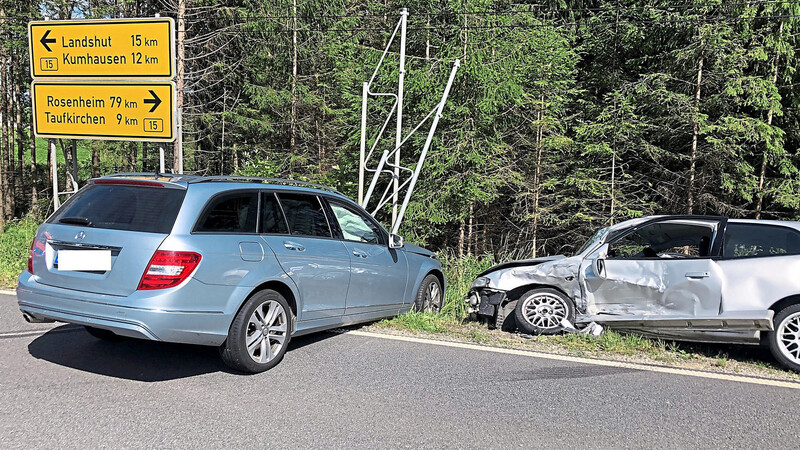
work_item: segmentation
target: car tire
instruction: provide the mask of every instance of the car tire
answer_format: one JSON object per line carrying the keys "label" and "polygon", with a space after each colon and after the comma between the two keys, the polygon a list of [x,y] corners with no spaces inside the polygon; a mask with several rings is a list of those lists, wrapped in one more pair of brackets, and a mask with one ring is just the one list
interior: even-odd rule
{"label": "car tire", "polygon": [[89,326],[84,326],[85,330],[92,336],[98,339],[105,341],[114,342],[120,341],[124,338],[116,334],[109,330],[97,328]]}
{"label": "car tire", "polygon": [[291,338],[292,326],[292,311],[286,299],[278,292],[268,289],[257,292],[247,300],[235,317],[230,327],[227,339],[219,349],[221,358],[226,365],[235,370],[248,373],[259,373],[270,369],[279,363],[284,355]]}
{"label": "car tire", "polygon": [[418,289],[414,303],[414,310],[418,312],[431,312],[436,313],[440,312],[444,301],[444,293],[438,277],[433,274],[428,274],[423,280]]}
{"label": "car tire", "polygon": [[552,288],[538,288],[526,292],[519,298],[514,309],[514,316],[518,330],[524,334],[539,335],[550,335],[558,333],[562,330],[561,321],[566,318],[570,323],[574,323],[575,313],[574,305],[571,300],[561,292]]}
{"label": "car tire", "polygon": [[770,350],[777,361],[786,367],[795,371],[800,371],[800,304],[795,304],[784,308],[777,312],[773,318],[774,330],[767,333],[767,340]]}

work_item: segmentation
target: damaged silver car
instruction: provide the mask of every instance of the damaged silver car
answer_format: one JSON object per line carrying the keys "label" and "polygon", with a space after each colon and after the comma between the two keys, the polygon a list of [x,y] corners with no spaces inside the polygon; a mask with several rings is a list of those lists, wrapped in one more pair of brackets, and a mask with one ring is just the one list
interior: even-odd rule
{"label": "damaged silver car", "polygon": [[467,301],[482,319],[506,331],[516,329],[529,334],[552,334],[560,332],[567,323],[580,325],[595,322],[611,328],[667,339],[767,345],[776,359],[789,368],[800,371],[800,222],[740,220],[706,216],[652,216],[627,221],[599,230],[572,257],[558,256],[517,261],[498,265],[480,274],[471,287]]}

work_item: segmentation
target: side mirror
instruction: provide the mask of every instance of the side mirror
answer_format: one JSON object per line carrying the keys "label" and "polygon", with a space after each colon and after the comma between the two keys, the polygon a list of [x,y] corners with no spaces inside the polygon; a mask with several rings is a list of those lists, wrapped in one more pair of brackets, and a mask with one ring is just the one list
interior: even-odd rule
{"label": "side mirror", "polygon": [[404,245],[404,240],[401,236],[394,234],[390,234],[389,237],[389,248],[392,249],[398,249],[403,247]]}

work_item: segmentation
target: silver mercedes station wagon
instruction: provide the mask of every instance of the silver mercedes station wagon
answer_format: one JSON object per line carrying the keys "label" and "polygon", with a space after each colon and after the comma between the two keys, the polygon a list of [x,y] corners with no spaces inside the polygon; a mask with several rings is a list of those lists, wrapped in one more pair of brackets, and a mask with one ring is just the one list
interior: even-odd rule
{"label": "silver mercedes station wagon", "polygon": [[83,325],[96,338],[111,340],[127,337],[170,342],[217,346],[225,363],[238,371],[261,372],[279,363],[292,336],[396,315],[412,309],[437,310],[443,303],[445,282],[440,263],[432,252],[403,242],[401,237],[389,233],[362,208],[333,189],[290,180],[150,174],[120,174],[92,180],[40,226],[31,247],[27,270],[20,275],[17,290],[18,304],[26,320],[33,322],[64,322]]}

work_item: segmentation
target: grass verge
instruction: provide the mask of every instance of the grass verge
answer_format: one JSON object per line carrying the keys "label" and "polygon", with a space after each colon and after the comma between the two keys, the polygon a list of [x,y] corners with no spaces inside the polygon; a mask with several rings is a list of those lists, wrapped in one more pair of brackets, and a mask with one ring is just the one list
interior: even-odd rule
{"label": "grass verge", "polygon": [[13,288],[16,284],[17,278],[22,271],[26,269],[28,255],[31,243],[38,227],[39,221],[31,218],[25,218],[12,221],[5,225],[2,233],[0,233],[0,288]]}
{"label": "grass verge", "polygon": [[461,322],[445,315],[426,313],[410,313],[394,318],[385,320],[366,326],[364,330],[397,335],[410,335],[434,339],[565,355],[658,365],[689,369],[784,380],[800,382],[800,374],[783,368],[772,357],[768,349],[755,346],[724,344],[699,344],[651,339],[632,334],[624,334],[609,330],[598,338],[575,334],[529,337],[517,334],[488,329],[486,325],[475,322]]}

